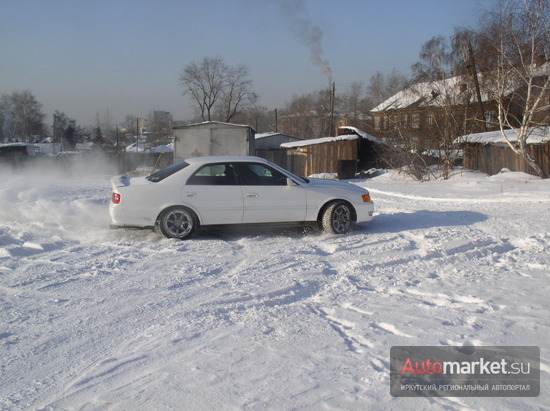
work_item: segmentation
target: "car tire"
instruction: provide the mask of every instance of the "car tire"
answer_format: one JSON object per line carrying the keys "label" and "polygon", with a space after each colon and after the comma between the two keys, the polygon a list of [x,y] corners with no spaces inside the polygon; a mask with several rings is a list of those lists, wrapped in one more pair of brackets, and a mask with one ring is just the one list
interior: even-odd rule
{"label": "car tire", "polygon": [[163,211],[160,215],[158,222],[158,227],[160,231],[165,237],[170,238],[182,239],[187,238],[192,235],[197,225],[197,219],[194,213],[190,210],[184,207],[173,207]]}
{"label": "car tire", "polygon": [[336,201],[331,203],[326,207],[321,216],[321,226],[324,231],[331,234],[344,234],[350,229],[352,221],[352,210],[350,205],[342,201]]}

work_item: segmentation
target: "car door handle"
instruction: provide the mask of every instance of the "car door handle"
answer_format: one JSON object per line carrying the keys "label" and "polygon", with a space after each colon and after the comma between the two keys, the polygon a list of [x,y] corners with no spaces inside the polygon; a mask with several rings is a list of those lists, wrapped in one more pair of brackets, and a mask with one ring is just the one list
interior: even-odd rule
{"label": "car door handle", "polygon": [[186,193],[186,197],[190,198],[194,198],[196,197],[196,193]]}
{"label": "car door handle", "polygon": [[256,193],[247,193],[246,196],[248,198],[258,198],[258,194]]}

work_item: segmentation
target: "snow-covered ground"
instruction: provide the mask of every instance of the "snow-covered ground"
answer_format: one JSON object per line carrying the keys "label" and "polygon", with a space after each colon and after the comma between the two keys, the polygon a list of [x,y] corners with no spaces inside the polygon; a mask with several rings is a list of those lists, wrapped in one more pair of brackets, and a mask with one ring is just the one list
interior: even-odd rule
{"label": "snow-covered ground", "polygon": [[[460,170],[451,180],[416,183],[394,173],[353,183],[369,187],[376,206],[376,218],[341,237],[293,229],[207,230],[186,241],[169,240],[149,231],[110,231],[107,207],[110,195],[109,175],[74,178],[2,174],[0,185],[0,409],[244,410],[329,409],[489,409],[493,410],[548,409],[550,319],[550,182],[520,173],[505,173],[492,177]],[[533,398],[392,398],[389,387],[389,348],[399,345],[470,345],[535,345],[541,348],[541,396]]]}

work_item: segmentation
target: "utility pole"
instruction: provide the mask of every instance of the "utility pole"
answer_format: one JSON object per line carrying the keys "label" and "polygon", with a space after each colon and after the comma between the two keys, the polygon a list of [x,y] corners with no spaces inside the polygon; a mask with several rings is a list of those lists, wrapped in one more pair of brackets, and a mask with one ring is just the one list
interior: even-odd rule
{"label": "utility pole", "polygon": [[53,142],[54,152],[55,150],[55,144],[57,141],[57,116],[55,112],[53,115]]}
{"label": "utility pole", "polygon": [[334,132],[333,133],[334,127],[334,110],[335,90],[335,82],[333,82],[332,85],[331,97],[330,102],[330,121],[329,136],[333,136]]}
{"label": "utility pole", "polygon": [[140,118],[136,117],[136,154],[139,150],[139,119]]}

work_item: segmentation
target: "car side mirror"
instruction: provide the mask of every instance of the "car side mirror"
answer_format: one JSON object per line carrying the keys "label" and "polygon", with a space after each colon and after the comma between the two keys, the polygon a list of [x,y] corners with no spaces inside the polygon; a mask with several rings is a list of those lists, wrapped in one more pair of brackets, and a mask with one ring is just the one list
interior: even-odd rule
{"label": "car side mirror", "polygon": [[290,186],[295,186],[298,184],[292,180],[293,179],[287,177],[287,184],[285,185]]}

